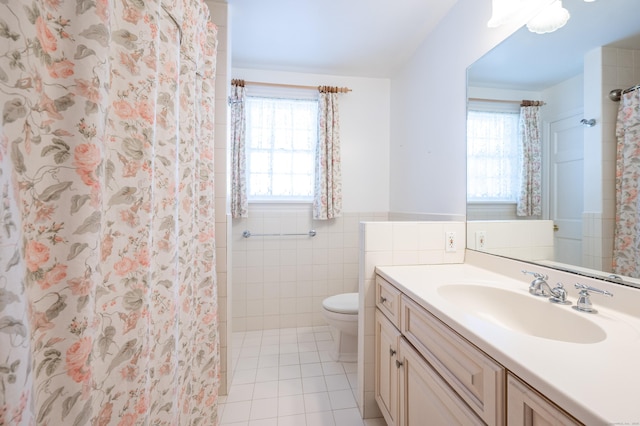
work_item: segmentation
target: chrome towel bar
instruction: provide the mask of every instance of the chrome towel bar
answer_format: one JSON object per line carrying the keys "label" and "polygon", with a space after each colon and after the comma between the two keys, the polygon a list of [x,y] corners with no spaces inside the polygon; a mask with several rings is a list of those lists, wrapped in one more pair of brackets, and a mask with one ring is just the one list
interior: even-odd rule
{"label": "chrome towel bar", "polygon": [[257,237],[272,236],[305,236],[314,237],[317,233],[316,231],[312,229],[307,233],[280,233],[274,234],[276,233],[270,234],[253,234],[248,230],[243,231],[242,236],[245,238],[249,238],[253,236]]}

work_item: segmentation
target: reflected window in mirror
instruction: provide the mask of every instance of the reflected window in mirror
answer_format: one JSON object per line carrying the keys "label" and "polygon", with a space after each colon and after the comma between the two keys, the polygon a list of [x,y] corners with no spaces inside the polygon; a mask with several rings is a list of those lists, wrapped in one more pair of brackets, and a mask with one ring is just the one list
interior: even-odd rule
{"label": "reflected window in mirror", "polygon": [[467,139],[468,143],[467,164],[467,200],[472,203],[506,203],[515,204],[519,189],[519,146],[518,141],[519,119],[519,108],[514,104],[494,105],[484,108],[482,104],[475,105],[470,104],[467,119]]}

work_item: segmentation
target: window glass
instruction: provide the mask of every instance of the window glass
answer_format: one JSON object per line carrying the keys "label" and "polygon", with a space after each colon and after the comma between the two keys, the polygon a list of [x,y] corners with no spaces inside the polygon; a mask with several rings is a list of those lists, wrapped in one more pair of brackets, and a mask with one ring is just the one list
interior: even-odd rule
{"label": "window glass", "polygon": [[248,96],[247,101],[247,132],[246,137],[247,151],[248,200],[311,200],[313,196],[314,166],[315,149],[317,142],[317,128],[318,102],[314,99],[290,99]]}
{"label": "window glass", "polygon": [[519,189],[519,154],[518,150],[519,112],[501,112],[479,111],[469,110],[467,121],[467,140],[468,144],[467,157],[467,201],[494,202],[515,202]]}

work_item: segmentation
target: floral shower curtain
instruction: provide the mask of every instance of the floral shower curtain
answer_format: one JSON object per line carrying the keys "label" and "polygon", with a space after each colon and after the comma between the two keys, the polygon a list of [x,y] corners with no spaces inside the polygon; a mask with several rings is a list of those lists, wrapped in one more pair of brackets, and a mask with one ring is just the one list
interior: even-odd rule
{"label": "floral shower curtain", "polygon": [[342,204],[342,195],[339,123],[338,94],[335,88],[321,86],[319,97],[318,143],[316,149],[315,184],[313,206],[313,218],[317,220],[327,220],[341,216]]}
{"label": "floral shower curtain", "polygon": [[617,274],[636,278],[640,278],[640,265],[638,261],[640,257],[640,198],[638,194],[640,187],[640,90],[636,89],[622,95],[618,112],[616,132],[617,140],[616,183],[616,206],[613,261],[613,272]]}
{"label": "floral shower curtain", "polygon": [[243,80],[232,80],[231,93],[229,100],[231,113],[231,150],[231,214],[232,218],[243,218],[248,217],[248,205],[246,177],[246,146],[245,142],[246,134],[246,113],[245,109],[246,99],[246,91]]}
{"label": "floral shower curtain", "polygon": [[208,9],[200,0],[166,1],[112,1],[7,0],[0,2],[0,106],[3,112],[0,133],[0,408],[0,424],[98,425],[161,424],[216,424],[219,367],[214,243],[213,156],[213,120],[216,29],[208,20]]}
{"label": "floral shower curtain", "polygon": [[542,182],[540,122],[540,106],[521,106],[520,118],[521,142],[521,156],[522,162],[520,176],[520,190],[517,201],[517,207],[516,211],[518,216],[536,216],[542,214],[541,198]]}

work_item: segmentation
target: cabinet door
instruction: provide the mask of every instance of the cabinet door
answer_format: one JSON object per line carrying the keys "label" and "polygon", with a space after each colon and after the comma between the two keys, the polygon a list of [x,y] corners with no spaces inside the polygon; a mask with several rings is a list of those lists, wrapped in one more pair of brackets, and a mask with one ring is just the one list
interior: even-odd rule
{"label": "cabinet door", "polygon": [[484,423],[444,381],[403,337],[400,343],[400,426],[423,426],[484,425]]}
{"label": "cabinet door", "polygon": [[509,426],[553,426],[578,425],[582,424],[575,420],[532,388],[511,374],[507,374],[507,417]]}
{"label": "cabinet door", "polygon": [[393,426],[397,425],[398,409],[399,372],[395,362],[398,358],[398,345],[400,337],[399,332],[380,310],[376,309],[375,320],[375,397],[378,404],[388,426]]}
{"label": "cabinet door", "polygon": [[439,319],[409,298],[403,295],[401,303],[401,333],[418,351],[427,361],[447,382],[464,401],[489,425],[504,425],[504,395],[505,369],[446,325]]}

